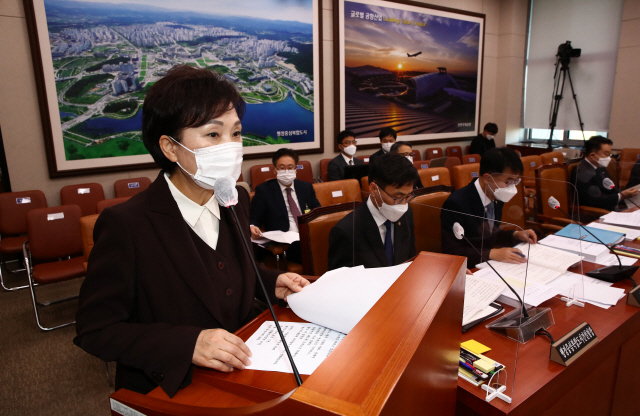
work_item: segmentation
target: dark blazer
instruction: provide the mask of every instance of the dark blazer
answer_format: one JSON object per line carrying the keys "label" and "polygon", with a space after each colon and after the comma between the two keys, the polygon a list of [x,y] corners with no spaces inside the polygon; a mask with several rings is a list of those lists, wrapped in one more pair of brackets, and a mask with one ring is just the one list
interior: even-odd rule
{"label": "dark blazer", "polygon": [[482,156],[485,152],[491,149],[496,147],[494,139],[489,140],[485,138],[482,134],[480,134],[474,138],[471,143],[469,153],[472,154],[478,154]]}
{"label": "dark blazer", "polygon": [[[390,266],[387,261],[384,247],[378,227],[365,202],[341,220],[331,229],[329,239],[328,266],[330,270],[342,267],[350,267],[362,265],[367,268],[382,267]],[[393,226],[394,238],[394,261],[396,265],[402,263],[416,255],[413,215],[410,206],[406,212]]]}
{"label": "dark blazer", "polygon": [[382,149],[379,150],[370,156],[369,160],[369,164],[371,164],[374,160],[376,158],[385,154],[387,153]]}
{"label": "dark blazer", "polygon": [[[272,179],[257,186],[255,190],[255,194],[251,202],[250,224],[260,227],[264,226],[264,231],[270,231],[279,230],[285,232],[289,230],[289,219],[284,196],[277,179]],[[304,214],[307,206],[309,210],[320,207],[312,184],[301,180],[295,179],[293,184],[300,208],[301,214]]]}
{"label": "dark blazer", "polygon": [[[161,172],[149,188],[125,202],[103,211],[94,228],[94,246],[89,259],[86,277],[81,288],[74,343],[90,353],[106,361],[117,361],[116,389],[125,388],[145,394],[159,385],[170,396],[191,383],[192,358],[197,338],[202,329],[223,328],[232,333],[250,318],[255,295],[263,298],[256,284],[256,276],[228,208],[220,208],[221,218],[217,250],[210,249],[212,258],[201,258],[194,242],[198,238],[185,221]],[[236,211],[246,239],[250,238],[248,218],[249,196],[243,188],[237,186],[239,199]],[[262,270],[261,274],[271,298],[275,301],[275,283],[279,272]],[[242,290],[233,290],[234,285]]]}
{"label": "dark blazer", "polygon": [[608,189],[604,187],[603,182],[604,178],[611,178],[606,169],[600,166],[596,169],[584,158],[572,172],[571,183],[574,184],[578,193],[578,198],[579,205],[600,208],[612,211],[615,209],[619,201],[618,193],[618,189]]}
{"label": "dark blazer", "polygon": [[[476,178],[466,186],[452,193],[444,203],[441,218],[442,253],[463,256],[468,258],[467,267],[471,269],[479,263],[489,260],[490,250],[498,245],[505,246],[511,246],[516,242],[513,238],[514,231],[505,231],[500,228],[500,224],[504,203],[496,200],[494,209],[495,219],[493,231],[490,231],[488,221],[468,215],[472,215],[486,218],[483,204],[475,185]],[[477,250],[482,252],[483,259],[465,240],[458,240],[453,233],[453,225],[457,222],[465,229],[465,235]]]}
{"label": "dark blazer", "polygon": [[[327,170],[328,176],[328,181],[333,181],[340,180],[344,179],[344,168],[349,165],[347,163],[344,159],[343,155],[341,153],[329,162]],[[353,157],[354,165],[363,165],[364,163],[362,160],[358,159],[355,156]]]}
{"label": "dark blazer", "polygon": [[640,158],[633,166],[631,170],[630,176],[629,180],[625,189],[628,189],[639,184],[640,184]]}

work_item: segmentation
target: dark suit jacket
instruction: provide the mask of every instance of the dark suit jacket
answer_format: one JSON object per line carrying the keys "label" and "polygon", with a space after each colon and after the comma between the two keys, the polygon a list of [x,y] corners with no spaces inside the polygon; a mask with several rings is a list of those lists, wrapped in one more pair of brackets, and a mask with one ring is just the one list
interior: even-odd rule
{"label": "dark suit jacket", "polygon": [[[106,209],[97,220],[94,231],[94,246],[89,259],[86,278],[81,287],[74,343],[90,353],[106,361],[117,361],[116,389],[125,388],[145,394],[159,385],[170,396],[191,383],[193,353],[198,335],[204,329],[223,328],[230,332],[236,331],[251,315],[254,298],[260,291],[256,284],[256,276],[228,208],[220,208],[221,218],[217,249],[209,251],[216,257],[203,259],[199,254],[194,243],[195,236],[184,219],[161,173],[149,188],[124,203]],[[243,188],[238,187],[239,203],[235,208],[246,239],[250,238],[248,218],[249,196]],[[275,283],[279,272],[262,270],[261,274],[271,298],[275,300]],[[239,279],[240,291],[229,291],[230,281]],[[239,316],[232,314],[231,310],[240,311]]]}
{"label": "dark suit jacket", "polygon": [[[284,196],[277,179],[272,179],[263,183],[256,187],[254,196],[251,202],[250,224],[260,227],[264,226],[264,231],[270,231],[279,230],[285,232],[289,230],[289,219]],[[300,208],[301,215],[305,213],[306,208],[311,209],[320,207],[312,184],[301,180],[295,179],[293,184]]]}
{"label": "dark suit jacket", "polygon": [[490,140],[486,139],[482,134],[480,134],[474,138],[471,143],[469,153],[472,154],[478,154],[482,156],[485,152],[491,149],[496,147],[494,139]]}
{"label": "dark suit jacket", "polygon": [[[390,266],[387,261],[384,247],[378,227],[365,202],[341,220],[331,229],[329,239],[329,270],[344,267],[350,267],[362,265],[367,268],[382,267]],[[394,264],[400,264],[416,255],[413,214],[410,206],[407,211],[393,226],[394,238]]]}
{"label": "dark suit jacket", "polygon": [[370,156],[369,160],[369,164],[371,164],[374,160],[376,158],[385,154],[387,153],[382,149],[379,150]]}
{"label": "dark suit jacket", "polygon": [[629,180],[625,189],[628,189],[639,184],[640,184],[640,158],[633,166],[632,170],[631,171]]}
{"label": "dark suit jacket", "polygon": [[606,168],[599,166],[596,170],[587,160],[583,159],[573,171],[572,174],[571,183],[575,185],[578,193],[579,205],[600,208],[612,211],[615,209],[619,201],[617,189],[608,189],[604,187],[603,182],[604,178],[610,178]]}
{"label": "dark suit jacket", "polygon": [[[515,243],[513,236],[514,231],[505,231],[500,228],[500,224],[504,203],[496,200],[494,209],[495,219],[493,231],[490,231],[488,221],[468,215],[473,215],[486,218],[483,204],[476,188],[474,179],[471,183],[451,194],[444,203],[441,217],[442,253],[463,256],[468,258],[467,267],[471,269],[479,263],[489,260],[490,251],[497,245],[510,246]],[[477,250],[482,252],[483,259],[464,239],[458,241],[453,232],[453,225],[457,222],[465,229],[465,235]],[[456,211],[451,212],[446,210]]]}
{"label": "dark suit jacket", "polygon": [[[342,154],[340,154],[330,161],[327,168],[328,178],[329,181],[333,181],[340,180],[344,179],[344,168],[349,165],[346,163]],[[361,160],[353,156],[354,165],[362,165],[365,163]]]}

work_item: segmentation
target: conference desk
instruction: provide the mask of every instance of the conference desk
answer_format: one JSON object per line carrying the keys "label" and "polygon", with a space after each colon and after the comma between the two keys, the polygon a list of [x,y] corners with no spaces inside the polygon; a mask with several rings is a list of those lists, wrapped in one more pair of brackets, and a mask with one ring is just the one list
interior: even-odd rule
{"label": "conference desk", "polygon": [[[586,303],[585,307],[569,306],[557,297],[540,305],[552,308],[555,324],[548,330],[556,340],[583,322],[589,323],[600,340],[597,344],[569,366],[565,367],[549,360],[550,342],[546,336],[537,336],[531,341],[523,345],[488,330],[484,322],[462,335],[462,341],[473,339],[491,348],[485,355],[505,365],[507,370],[506,394],[512,398],[511,404],[495,398],[490,402],[485,401],[486,391],[459,378],[456,409],[458,415],[599,415],[640,415],[640,407],[632,401],[640,395],[640,378],[637,373],[635,355],[640,353],[640,309],[626,304],[626,297],[610,308],[606,310]],[[613,285],[628,291],[633,285],[626,279]],[[596,264],[583,262],[584,273],[602,266]],[[630,242],[626,240],[624,245],[640,248],[640,244],[636,241]],[[633,277],[640,284],[640,269]],[[568,270],[580,274],[580,268],[576,266]],[[507,311],[514,309],[506,306]]]}

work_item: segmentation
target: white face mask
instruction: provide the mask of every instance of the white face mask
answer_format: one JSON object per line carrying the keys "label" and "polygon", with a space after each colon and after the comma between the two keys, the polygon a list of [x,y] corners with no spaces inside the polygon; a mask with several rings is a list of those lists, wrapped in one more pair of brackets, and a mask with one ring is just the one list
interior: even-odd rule
{"label": "white face mask", "polygon": [[[511,199],[517,194],[517,188],[515,184],[502,188],[498,187],[498,188],[492,192],[497,200],[507,203]],[[494,179],[493,180],[493,176],[492,179],[497,186],[498,186]]]}
{"label": "white face mask", "polygon": [[412,164],[413,162],[413,156],[409,155],[407,155],[406,157]]}
{"label": "white face mask", "polygon": [[344,153],[348,155],[349,156],[353,156],[356,152],[356,147],[355,145],[351,145],[343,148]]}
{"label": "white face mask", "polygon": [[489,140],[493,140],[495,136],[493,135],[488,135],[485,137]]}
{"label": "white face mask", "polygon": [[294,169],[292,170],[277,170],[276,175],[277,173],[277,179],[281,184],[285,186],[289,186],[293,183],[296,178],[296,170]]}
{"label": "white face mask", "polygon": [[609,156],[605,158],[599,158],[598,160],[598,164],[601,166],[605,168],[607,167],[611,160],[611,156]]}
{"label": "white face mask", "polygon": [[386,152],[390,152],[391,148],[393,145],[393,143],[382,143],[382,149]]}
{"label": "white face mask", "polygon": [[380,213],[391,222],[396,222],[407,212],[409,204],[407,203],[403,204],[393,205],[386,204],[382,198],[380,189],[378,186],[378,190],[380,197],[381,204],[379,208]]}
{"label": "white face mask", "polygon": [[197,167],[196,174],[191,174],[181,166],[179,162],[176,164],[199,186],[208,190],[213,190],[216,180],[226,176],[231,176],[236,182],[240,175],[243,158],[243,152],[242,143],[238,142],[231,142],[218,145],[201,148],[193,150],[189,149],[174,139],[170,135],[169,137],[176,143],[188,151],[194,154]]}

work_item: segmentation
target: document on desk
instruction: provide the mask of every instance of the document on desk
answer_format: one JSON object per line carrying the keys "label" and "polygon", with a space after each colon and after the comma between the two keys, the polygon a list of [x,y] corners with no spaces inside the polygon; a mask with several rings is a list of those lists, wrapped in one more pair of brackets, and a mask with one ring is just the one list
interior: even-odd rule
{"label": "document on desk", "polygon": [[276,231],[261,232],[261,239],[252,239],[252,243],[253,242],[260,244],[270,241],[286,244],[290,244],[300,239],[298,232],[289,231],[285,232],[276,230]]}
{"label": "document on desk", "polygon": [[611,212],[602,216],[601,219],[604,223],[610,224],[614,224],[629,227],[640,228],[640,211],[636,211],[627,213],[623,212]]}
{"label": "document on desk", "polygon": [[618,257],[612,253],[608,253],[607,255],[599,257],[597,263],[605,266],[609,266],[613,265],[618,266],[621,262],[623,266],[634,265],[638,260],[638,259],[621,255],[620,257],[620,262],[618,262]]}
{"label": "document on desk", "polygon": [[[533,282],[527,282],[526,287],[524,281],[518,278],[506,277],[505,280],[509,283],[528,306],[538,306],[545,301],[558,295],[559,291],[549,285],[540,284]],[[506,303],[512,306],[516,306],[517,298],[505,284],[501,281],[499,277],[492,269],[487,267],[479,270],[473,276],[501,284],[504,288],[500,296],[496,301]]]}
{"label": "document on desk", "polygon": [[569,268],[580,261],[581,257],[576,254],[567,253],[566,251],[540,244],[535,244],[521,243],[515,247],[522,251],[526,256],[528,252],[529,265],[532,264],[546,268],[555,270],[559,272],[564,272]]}
{"label": "document on desk", "polygon": [[[310,323],[284,322],[280,321],[280,325],[297,368],[300,374],[310,375],[329,355],[346,336],[345,334],[317,325]],[[292,369],[278,333],[273,321],[266,321],[261,326],[245,343],[252,353],[251,360],[252,364],[246,367],[247,369],[293,373]]]}
{"label": "document on desk", "polygon": [[603,281],[571,272],[567,272],[548,285],[558,290],[561,295],[587,302],[596,306],[606,309],[616,304],[625,294],[623,289],[611,287],[613,283]]}
{"label": "document on desk", "polygon": [[625,234],[625,239],[630,240],[635,240],[640,238],[640,230],[636,229],[629,228],[617,226],[609,224],[597,222],[593,222],[589,224],[588,223],[588,227],[594,228],[598,228],[602,229],[621,233]]}
{"label": "document on desk", "polygon": [[604,257],[609,253],[609,249],[601,244],[593,243],[554,235],[550,235],[539,241],[540,244],[547,246],[552,247],[572,253],[581,255],[585,261],[596,263],[603,257]]}
{"label": "document on desk", "polygon": [[410,265],[410,263],[404,263],[396,266],[366,269],[362,266],[349,268],[345,267],[327,272],[314,283],[306,287],[300,292],[288,296],[287,300],[289,305],[295,314],[305,320],[347,334],[358,323]]}
{"label": "document on desk", "polygon": [[[463,317],[462,326],[477,319],[475,315],[481,315],[479,312],[485,311],[492,302],[499,297],[504,289],[504,285],[499,283],[467,275],[465,285]],[[490,308],[488,313],[495,312],[495,308]]]}
{"label": "document on desk", "polygon": [[[561,275],[566,269],[563,271],[559,271],[549,268],[543,267],[530,263],[525,263],[517,264],[507,263],[490,260],[491,265],[506,279],[508,278],[515,279],[528,283],[534,282],[538,284],[545,284],[550,282]],[[485,262],[476,266],[479,268],[483,268],[488,267]],[[521,283],[519,287],[524,287]]]}

